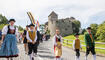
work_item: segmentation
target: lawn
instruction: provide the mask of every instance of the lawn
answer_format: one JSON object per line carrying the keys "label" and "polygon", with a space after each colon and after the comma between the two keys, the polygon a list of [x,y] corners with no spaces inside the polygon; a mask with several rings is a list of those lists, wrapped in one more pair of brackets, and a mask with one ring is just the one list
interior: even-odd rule
{"label": "lawn", "polygon": [[2,24],[0,25],[0,29],[1,29],[6,25]]}
{"label": "lawn", "polygon": [[[96,48],[96,53],[100,55],[104,55],[105,57],[105,50],[97,49]],[[64,39],[73,40],[75,40],[75,39],[74,35],[72,35],[64,37]],[[95,44],[96,47],[105,48],[105,43],[104,45],[100,44]],[[84,35],[80,35],[79,38],[81,41],[84,41]],[[69,44],[68,45],[65,43],[63,45],[68,47],[71,48],[72,48],[72,44]],[[85,53],[86,48],[84,47],[82,47],[82,51],[84,51]],[[85,45],[85,42],[81,42],[81,45]],[[67,42],[69,43],[73,43],[73,41],[69,41]],[[103,42],[101,41],[95,41],[98,42]],[[63,41],[66,42],[68,41],[65,40]]]}

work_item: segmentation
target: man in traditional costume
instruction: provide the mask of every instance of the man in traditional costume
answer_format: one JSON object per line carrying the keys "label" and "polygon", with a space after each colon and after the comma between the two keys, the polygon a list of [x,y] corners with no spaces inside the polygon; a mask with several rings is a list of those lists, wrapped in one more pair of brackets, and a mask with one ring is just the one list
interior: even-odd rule
{"label": "man in traditional costume", "polygon": [[76,53],[76,55],[75,60],[80,60],[80,50],[81,46],[79,38],[79,34],[77,32],[74,36],[77,38],[73,41],[73,48]]}
{"label": "man in traditional costume", "polygon": [[38,45],[37,47],[38,43],[38,39],[40,39],[40,36],[39,36],[37,31],[35,29],[35,25],[31,24],[29,25],[30,29],[27,33],[27,37],[26,35],[28,42],[28,50],[29,48],[28,55],[30,56],[30,60],[34,60],[34,56],[35,56],[37,52],[37,49]]}
{"label": "man in traditional costume", "polygon": [[55,53],[56,60],[61,60],[62,52],[62,37],[61,37],[59,29],[56,29],[56,33],[53,39],[54,43],[54,55]]}
{"label": "man in traditional costume", "polygon": [[17,41],[16,37],[18,32],[18,28],[14,25],[15,21],[14,19],[10,19],[9,21],[9,25],[4,26],[4,28],[2,30],[2,42],[1,40],[2,44],[0,50],[0,58],[7,58],[7,60],[11,59],[12,60],[13,60],[12,57],[17,57],[18,55]]}
{"label": "man in traditional costume", "polygon": [[27,24],[26,29],[26,31],[25,29],[23,35],[24,39],[23,43],[24,43],[25,52],[27,55],[28,51],[28,47],[26,35],[27,35],[27,31],[29,30],[29,26]]}
{"label": "man in traditional costume", "polygon": [[94,60],[96,60],[96,56],[95,47],[95,40],[93,35],[91,31],[91,27],[88,27],[87,30],[87,34],[86,32],[85,37],[86,49],[86,55],[85,60],[87,60],[87,57],[90,52],[90,50],[93,56]]}

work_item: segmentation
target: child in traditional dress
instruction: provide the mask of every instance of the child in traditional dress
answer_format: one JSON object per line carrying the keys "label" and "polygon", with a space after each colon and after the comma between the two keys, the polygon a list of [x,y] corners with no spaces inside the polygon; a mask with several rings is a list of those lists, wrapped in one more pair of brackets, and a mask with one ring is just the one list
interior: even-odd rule
{"label": "child in traditional dress", "polygon": [[77,32],[75,35],[74,35],[76,39],[73,41],[73,48],[76,53],[76,55],[75,60],[80,60],[80,47],[82,49],[80,44],[79,35]]}
{"label": "child in traditional dress", "polygon": [[39,38],[38,32],[35,30],[35,25],[31,24],[29,25],[30,29],[29,31],[28,31],[26,36],[28,41],[28,50],[29,48],[28,55],[30,56],[30,60],[34,60],[34,56],[35,56],[37,52],[37,48],[38,42],[37,41]]}
{"label": "child in traditional dress", "polygon": [[54,51],[56,59],[57,60],[61,60],[62,52],[62,37],[61,37],[59,29],[56,29],[56,33],[53,39],[54,43]]}
{"label": "child in traditional dress", "polygon": [[4,28],[2,30],[2,45],[0,51],[0,58],[7,58],[7,60],[9,60],[9,58],[12,60],[13,60],[12,57],[17,57],[18,55],[17,41],[16,36],[18,32],[18,30],[16,26],[14,26],[15,20],[14,19],[10,19],[9,21],[9,25],[4,26]]}

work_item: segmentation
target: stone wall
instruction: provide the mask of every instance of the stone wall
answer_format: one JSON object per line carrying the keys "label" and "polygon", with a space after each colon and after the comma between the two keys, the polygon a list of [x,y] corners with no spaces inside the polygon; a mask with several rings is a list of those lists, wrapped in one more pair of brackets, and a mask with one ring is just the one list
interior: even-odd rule
{"label": "stone wall", "polygon": [[69,20],[63,19],[59,19],[61,20],[56,21],[56,25],[60,30],[62,36],[66,36],[72,34],[73,32],[72,26],[72,22]]}
{"label": "stone wall", "polygon": [[76,19],[72,17],[71,18],[59,19],[58,20],[58,15],[53,11],[48,17],[48,28],[50,31],[50,35],[53,36],[54,36],[56,28],[59,28],[60,31],[62,36],[66,36],[72,34],[73,32],[72,21]]}

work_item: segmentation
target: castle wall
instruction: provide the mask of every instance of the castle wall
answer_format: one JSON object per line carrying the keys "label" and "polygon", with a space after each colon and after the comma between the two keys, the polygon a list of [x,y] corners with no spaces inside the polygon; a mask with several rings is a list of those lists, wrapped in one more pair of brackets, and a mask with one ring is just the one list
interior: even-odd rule
{"label": "castle wall", "polygon": [[73,32],[72,26],[72,22],[69,20],[65,19],[61,19],[58,21],[56,21],[56,25],[60,30],[62,36],[66,36],[72,34]]}
{"label": "castle wall", "polygon": [[50,31],[50,35],[53,36],[54,36],[56,29],[57,27],[59,29],[62,36],[66,36],[72,34],[73,32],[72,21],[76,19],[72,17],[73,18],[60,19],[58,19],[58,15],[53,11],[48,17],[48,28]]}
{"label": "castle wall", "polygon": [[49,17],[48,20],[48,28],[50,31],[50,35],[53,36],[55,35],[56,25],[56,21],[59,20],[55,17],[51,18],[53,17]]}

